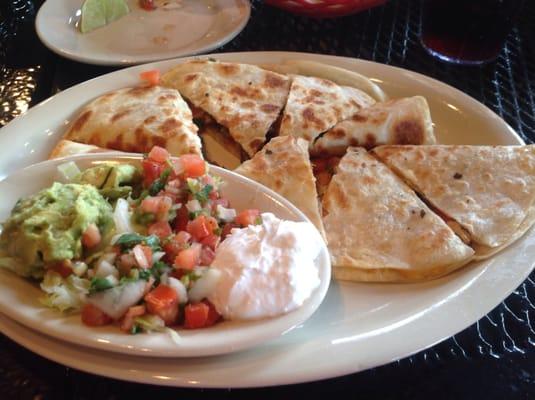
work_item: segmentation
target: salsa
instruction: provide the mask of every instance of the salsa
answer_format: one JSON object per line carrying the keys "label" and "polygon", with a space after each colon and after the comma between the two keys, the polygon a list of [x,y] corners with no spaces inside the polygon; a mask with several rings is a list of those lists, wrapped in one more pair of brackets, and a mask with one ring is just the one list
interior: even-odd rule
{"label": "salsa", "polygon": [[[262,223],[259,210],[250,209],[237,213],[221,194],[221,180],[209,174],[205,161],[197,155],[185,155],[172,159],[164,148],[154,147],[143,159],[140,166],[106,164],[88,169],[78,174],[69,185],[77,185],[93,195],[89,201],[105,209],[105,217],[74,217],[74,221],[84,221],[71,230],[71,247],[80,250],[62,258],[50,260],[38,255],[36,262],[43,272],[37,277],[45,294],[43,304],[62,310],[81,310],[81,321],[88,326],[100,326],[115,323],[125,332],[133,333],[162,330],[169,326],[196,329],[209,327],[221,320],[221,316],[207,298],[217,283],[218,272],[210,267],[218,247],[232,229]],[[6,266],[6,259],[17,260],[17,255],[10,253],[8,248],[2,248],[0,258],[0,266]],[[66,206],[63,213],[72,214],[76,208]],[[19,200],[18,208],[35,198]]]}

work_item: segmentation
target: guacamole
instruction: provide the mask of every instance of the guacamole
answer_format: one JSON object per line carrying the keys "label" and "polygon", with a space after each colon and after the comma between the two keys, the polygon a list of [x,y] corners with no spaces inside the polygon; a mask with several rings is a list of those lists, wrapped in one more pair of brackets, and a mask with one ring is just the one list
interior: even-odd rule
{"label": "guacamole", "polygon": [[42,275],[45,265],[67,259],[79,259],[82,255],[81,235],[91,223],[96,224],[101,233],[106,233],[113,228],[113,211],[112,207],[93,185],[87,184],[70,183],[64,184],[55,182],[50,188],[44,189],[32,196],[19,200],[12,211],[11,215],[3,225],[3,230],[0,236],[0,245],[3,255],[15,258],[20,266],[15,272],[25,276],[35,276]]}
{"label": "guacamole", "polygon": [[88,169],[82,172],[76,181],[79,183],[86,183],[95,186],[104,197],[111,200],[115,200],[121,197],[128,197],[132,192],[132,185],[140,181],[140,173],[135,166],[128,164],[103,164]]}

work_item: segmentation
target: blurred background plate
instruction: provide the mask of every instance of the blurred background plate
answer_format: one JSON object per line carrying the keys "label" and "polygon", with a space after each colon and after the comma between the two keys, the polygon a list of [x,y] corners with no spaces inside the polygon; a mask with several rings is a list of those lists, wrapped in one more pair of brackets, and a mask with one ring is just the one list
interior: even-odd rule
{"label": "blurred background plate", "polygon": [[181,8],[165,10],[161,9],[146,11],[139,6],[139,0],[126,0],[130,9],[130,13],[108,25],[83,35],[78,28],[82,0],[47,0],[40,9],[36,18],[36,31],[42,42],[51,50],[62,56],[73,60],[92,64],[107,65],[128,65],[208,52],[232,40],[245,26],[250,16],[250,4],[248,0],[183,0]]}

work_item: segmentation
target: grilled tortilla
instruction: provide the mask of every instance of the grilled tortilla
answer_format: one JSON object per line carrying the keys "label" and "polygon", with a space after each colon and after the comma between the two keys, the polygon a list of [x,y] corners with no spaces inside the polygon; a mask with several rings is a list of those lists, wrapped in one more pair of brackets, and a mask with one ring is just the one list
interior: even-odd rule
{"label": "grilled tortilla", "polygon": [[111,150],[107,149],[101,148],[97,146],[84,144],[62,139],[58,142],[49,155],[48,159],[53,159],[65,157],[75,155],[82,154],[95,153],[108,152]]}
{"label": "grilled tortilla", "polygon": [[227,128],[230,134],[243,148],[250,156],[254,155],[262,146],[270,129],[277,119],[288,97],[290,82],[288,77],[251,65],[203,60],[193,60],[179,65],[163,75],[161,80],[163,85],[177,89],[195,106],[200,108],[210,115],[221,125]]}
{"label": "grilled tortilla", "polygon": [[351,116],[363,108],[375,103],[374,99],[362,91],[352,87],[340,86],[328,80],[313,77],[297,76],[293,77],[288,100],[284,109],[278,135],[290,135],[308,140],[311,147],[315,138],[332,127],[337,123]]}
{"label": "grilled tortilla", "polygon": [[532,225],[535,220],[531,211],[535,197],[535,146],[500,146],[435,145],[431,146],[384,146],[374,149],[375,154],[401,176],[446,218],[456,221],[467,233],[476,250],[476,255],[491,255],[514,241]]}
{"label": "grilled tortilla", "polygon": [[188,153],[201,154],[201,143],[197,133],[197,129],[192,120],[191,112],[177,90],[156,86],[126,88],[107,93],[91,102],[82,109],[79,115],[72,123],[64,139],[105,148],[123,151],[140,153],[147,152],[156,145],[166,148],[171,154],[176,156]]}
{"label": "grilled tortilla", "polygon": [[314,176],[308,153],[308,142],[302,139],[286,136],[274,138],[264,146],[252,159],[245,162],[237,168],[235,172],[254,180],[270,188],[285,197],[305,214],[325,237],[320,214]]}
{"label": "grilled tortilla", "polygon": [[414,96],[375,104],[361,110],[348,119],[337,124],[322,135],[316,140],[311,150],[312,154],[321,156],[332,155],[343,156],[348,146],[362,146],[368,149],[384,144],[432,144],[436,143],[429,107],[424,97]]}
{"label": "grilled tortilla", "polygon": [[388,282],[403,282],[424,280],[439,277],[459,268],[469,262],[474,252],[457,237],[444,221],[430,210],[405,183],[380,162],[361,148],[349,148],[347,154],[343,157],[323,199],[324,223],[333,265],[334,277],[344,280]]}

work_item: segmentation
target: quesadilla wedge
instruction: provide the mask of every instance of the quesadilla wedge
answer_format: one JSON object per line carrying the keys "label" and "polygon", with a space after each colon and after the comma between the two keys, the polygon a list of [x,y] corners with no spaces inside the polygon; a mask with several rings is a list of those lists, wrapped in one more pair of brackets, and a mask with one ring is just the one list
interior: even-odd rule
{"label": "quesadilla wedge", "polygon": [[377,103],[361,110],[349,118],[337,124],[319,137],[314,143],[310,153],[316,155],[343,155],[349,146],[362,146],[368,149],[384,144],[434,144],[436,141],[433,130],[433,126],[427,101],[420,96],[392,100],[382,103]]}
{"label": "quesadilla wedge", "polygon": [[352,87],[359,89],[368,94],[376,100],[381,102],[385,101],[389,98],[382,89],[369,78],[357,72],[314,61],[304,60],[286,60],[281,68],[293,69],[295,74],[317,77],[330,80],[340,85]]}
{"label": "quesadilla wedge", "polygon": [[375,103],[375,100],[361,90],[345,86],[340,86],[328,80],[312,77],[298,76],[293,76],[287,103],[284,109],[279,130],[279,136],[290,135],[308,140],[311,147],[313,142],[319,135],[332,127],[337,123],[351,116],[363,108]]}
{"label": "quesadilla wedge", "polygon": [[338,172],[333,176],[323,200],[324,222],[335,277],[344,280],[387,282],[404,282],[424,280],[439,277],[457,269],[469,262],[474,252],[458,238],[442,219],[432,212],[407,185],[384,165],[362,148],[350,148],[338,166]]}
{"label": "quesadilla wedge", "polygon": [[188,153],[201,154],[201,143],[197,133],[197,127],[193,124],[191,111],[177,90],[155,86],[147,86],[121,89],[105,94],[86,105],[71,125],[64,139],[105,148],[123,151],[140,153],[147,152],[155,145],[166,148],[171,154],[176,156]]}
{"label": "quesadilla wedge", "polygon": [[195,106],[203,110],[229,131],[230,135],[237,141],[250,156],[254,155],[262,146],[270,129],[274,124],[287,100],[290,84],[290,78],[252,65],[233,63],[228,63],[206,60],[195,60],[181,64],[164,74],[161,79],[162,85],[175,88]]}
{"label": "quesadilla wedge", "polygon": [[108,152],[113,150],[101,148],[97,146],[84,144],[62,139],[58,142],[49,155],[48,159],[53,159],[65,157],[75,155],[82,154],[95,153]]}
{"label": "quesadilla wedge", "polygon": [[286,136],[274,138],[264,146],[252,159],[245,162],[237,168],[235,172],[254,180],[270,188],[280,194],[291,202],[304,213],[325,237],[319,207],[314,178],[308,152],[308,142],[302,139]]}
{"label": "quesadilla wedge", "polygon": [[382,146],[374,149],[374,153],[404,179],[448,220],[453,220],[465,231],[476,250],[476,254],[495,254],[489,249],[500,249],[508,245],[519,236],[519,232],[527,230],[532,223],[531,211],[535,197],[535,146],[499,146],[434,145],[430,146]]}

